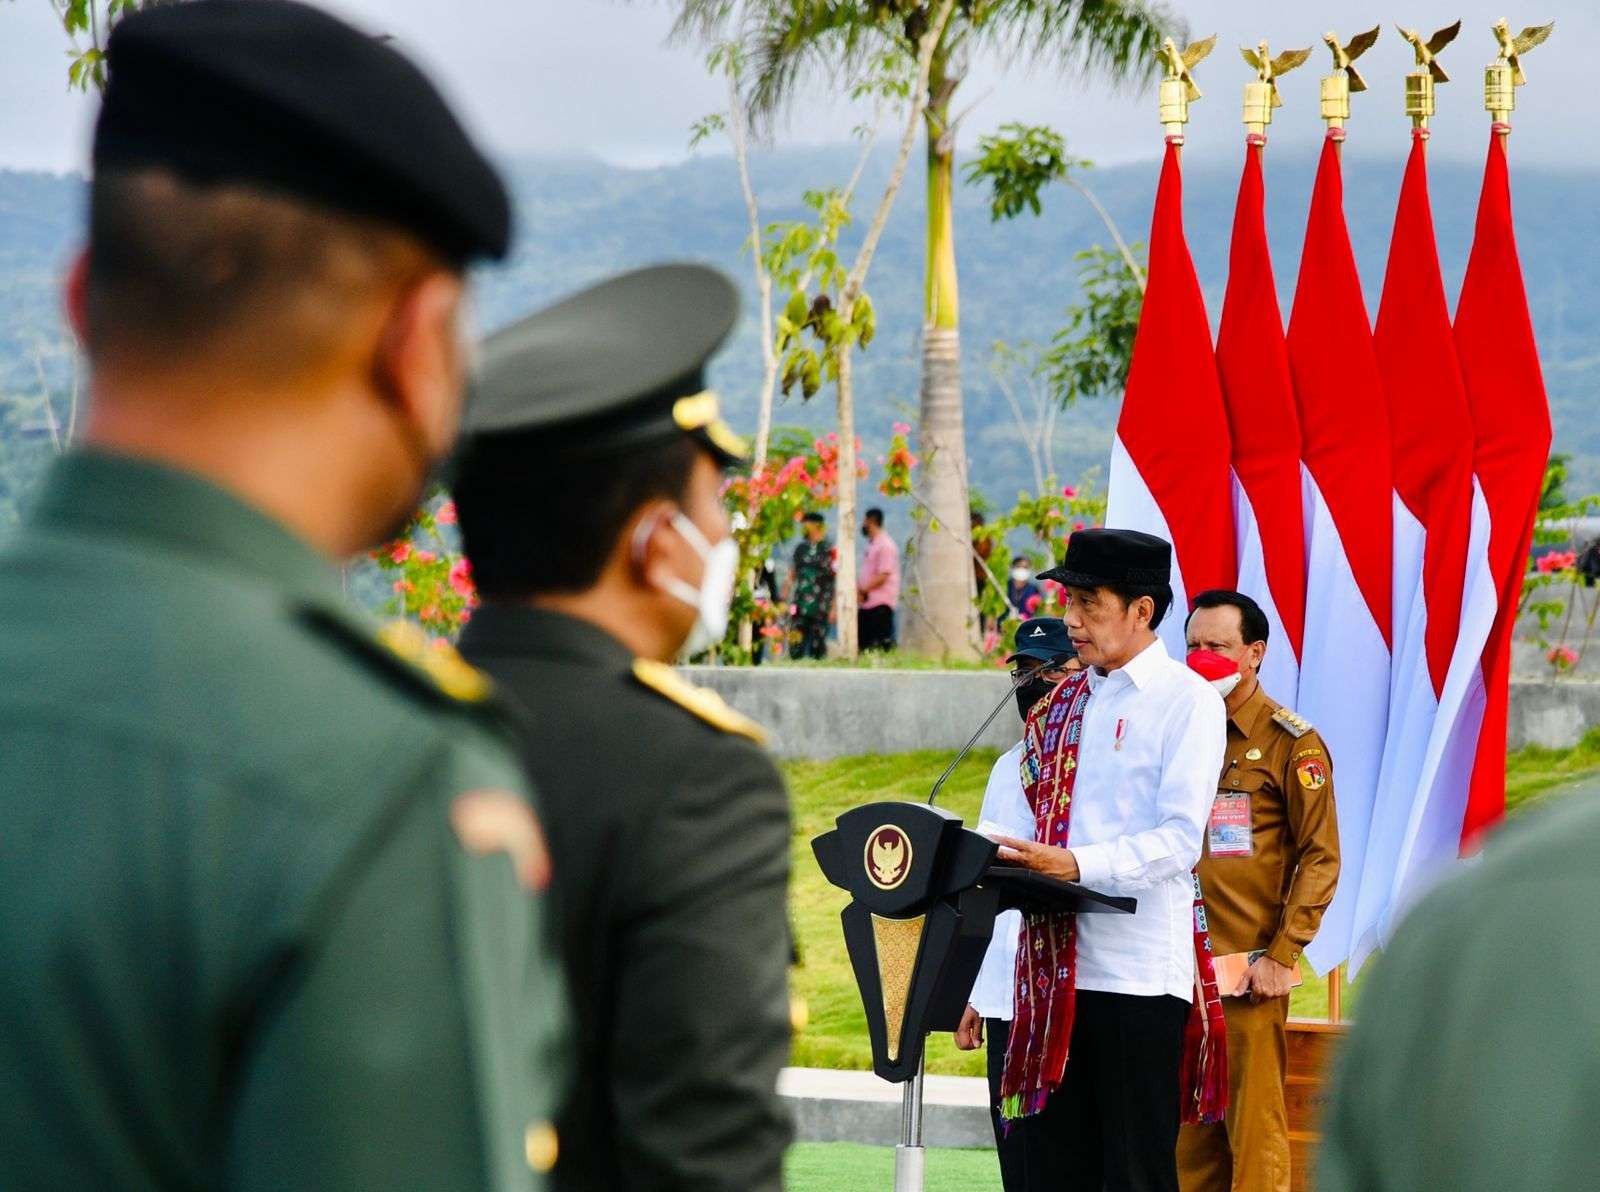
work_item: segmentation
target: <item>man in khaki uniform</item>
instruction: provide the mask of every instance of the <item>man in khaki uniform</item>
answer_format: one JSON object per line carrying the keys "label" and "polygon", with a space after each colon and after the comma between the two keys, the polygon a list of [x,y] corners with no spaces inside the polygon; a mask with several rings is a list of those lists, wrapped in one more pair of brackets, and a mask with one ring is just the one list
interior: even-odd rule
{"label": "man in khaki uniform", "polygon": [[1303,950],[1315,934],[1338,881],[1339,853],[1331,763],[1325,743],[1308,723],[1267,696],[1257,675],[1267,647],[1268,621],[1255,601],[1237,592],[1216,589],[1197,596],[1187,629],[1188,648],[1222,655],[1238,665],[1237,683],[1224,694],[1228,718],[1226,751],[1202,859],[1198,867],[1214,951],[1219,957],[1242,952],[1252,957],[1247,973],[1232,989],[1224,989],[1231,1099],[1224,1123],[1182,1127],[1178,1147],[1181,1188],[1186,1192],[1289,1192],[1290,1156],[1284,1092],[1289,995]]}

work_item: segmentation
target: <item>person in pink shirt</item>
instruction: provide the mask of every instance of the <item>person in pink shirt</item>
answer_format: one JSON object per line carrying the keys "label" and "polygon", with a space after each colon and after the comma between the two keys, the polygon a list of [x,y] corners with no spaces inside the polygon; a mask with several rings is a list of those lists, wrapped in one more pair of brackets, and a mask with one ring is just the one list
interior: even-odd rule
{"label": "person in pink shirt", "polygon": [[884,528],[882,509],[870,508],[864,514],[862,532],[869,541],[859,581],[858,640],[860,649],[893,650],[896,644],[895,612],[900,588],[900,564],[897,545]]}

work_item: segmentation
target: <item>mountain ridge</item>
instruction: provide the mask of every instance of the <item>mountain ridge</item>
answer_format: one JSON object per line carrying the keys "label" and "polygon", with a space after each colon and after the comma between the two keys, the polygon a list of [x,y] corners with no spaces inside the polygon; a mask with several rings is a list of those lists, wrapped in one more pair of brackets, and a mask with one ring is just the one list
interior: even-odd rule
{"label": "mountain ridge", "polygon": [[[741,249],[749,236],[732,158],[711,154],[664,166],[634,169],[569,154],[507,162],[519,223],[518,243],[507,263],[480,272],[475,294],[479,326],[488,330],[607,274],[666,258],[700,260],[728,270],[747,297],[741,323],[711,372],[737,426],[753,428],[760,371],[753,279]],[[963,374],[972,480],[996,504],[1033,483],[1021,437],[987,368],[994,340],[1048,342],[1077,291],[1073,252],[1110,239],[1088,203],[1062,187],[1047,193],[1043,215],[992,225],[984,192],[961,186],[956,197],[956,240],[963,304]],[[1524,271],[1556,427],[1556,449],[1573,454],[1572,492],[1600,490],[1600,429],[1593,398],[1600,377],[1600,280],[1570,263],[1587,259],[1600,235],[1600,214],[1582,196],[1595,193],[1600,170],[1515,164],[1513,192]],[[67,364],[55,285],[81,227],[84,181],[78,176],[0,171],[0,399],[0,521],[14,515],[49,444],[40,431],[36,354],[46,349],[46,376],[64,386]],[[893,420],[915,421],[921,316],[923,196],[915,161],[866,284],[878,310],[879,339],[857,359],[858,423],[869,462],[882,452]],[[1404,153],[1373,153],[1352,137],[1344,165],[1347,213],[1370,313],[1375,313]],[[1185,212],[1189,241],[1214,327],[1220,312],[1240,159],[1186,161]],[[1269,152],[1267,222],[1283,316],[1288,317],[1317,154],[1302,147]],[[856,158],[855,150],[839,146],[760,152],[751,161],[765,222],[806,217],[802,192],[844,183]],[[1474,229],[1481,165],[1455,158],[1430,161],[1435,226],[1447,292],[1453,308]],[[1118,403],[1106,396],[1078,403],[1059,422],[1057,464],[1064,480],[1105,464]],[[1131,241],[1147,233],[1159,165],[1150,160],[1091,170],[1083,175]],[[833,422],[832,392],[827,389],[810,402],[780,401],[774,421],[823,429]],[[869,163],[857,193],[858,227],[846,236],[847,255],[885,184],[890,156],[881,150]]]}

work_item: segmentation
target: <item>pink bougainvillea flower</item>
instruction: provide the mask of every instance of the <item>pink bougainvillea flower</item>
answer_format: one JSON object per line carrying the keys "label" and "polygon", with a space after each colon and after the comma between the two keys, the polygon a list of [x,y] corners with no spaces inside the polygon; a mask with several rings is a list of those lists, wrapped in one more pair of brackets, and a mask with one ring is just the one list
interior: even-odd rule
{"label": "pink bougainvillea flower", "polygon": [[1023,610],[1031,616],[1036,613],[1042,601],[1042,597],[1036,593],[1026,601]]}
{"label": "pink bougainvillea flower", "polygon": [[1548,651],[1547,660],[1550,664],[1558,669],[1568,669],[1578,662],[1580,656],[1576,650],[1566,646],[1558,646]]}
{"label": "pink bougainvillea flower", "polygon": [[895,422],[892,426],[892,434],[904,436],[910,434],[911,428],[906,422]]}
{"label": "pink bougainvillea flower", "polygon": [[472,619],[472,605],[469,605],[460,612],[458,619],[460,624],[464,626]]}
{"label": "pink bougainvillea flower", "polygon": [[401,578],[393,582],[393,590],[399,594],[406,594],[414,591],[415,589],[413,582],[407,579]]}
{"label": "pink bougainvillea flower", "polygon": [[431,603],[422,607],[418,613],[419,620],[426,624],[430,622],[436,622],[440,620],[440,611],[438,605]]}
{"label": "pink bougainvillea flower", "polygon": [[390,560],[396,564],[404,564],[412,554],[413,549],[410,543],[405,541],[399,541],[394,544],[389,554]]}
{"label": "pink bougainvillea flower", "polygon": [[435,552],[423,549],[420,549],[413,552],[412,557],[414,561],[420,564],[431,564],[437,560],[437,556]]}
{"label": "pink bougainvillea flower", "polygon": [[462,596],[470,596],[474,591],[470,562],[465,556],[456,559],[448,574],[448,581],[452,589]]}
{"label": "pink bougainvillea flower", "polygon": [[1565,552],[1551,552],[1538,559],[1537,568],[1541,573],[1547,574],[1575,567],[1577,556],[1575,550]]}
{"label": "pink bougainvillea flower", "polygon": [[455,502],[447,499],[440,507],[435,515],[436,522],[440,524],[455,524],[457,520],[457,514]]}
{"label": "pink bougainvillea flower", "polygon": [[1073,531],[1083,530],[1086,524],[1081,521],[1073,522]]}
{"label": "pink bougainvillea flower", "polygon": [[1071,484],[1063,487],[1062,492],[1062,496],[1070,500],[1077,496],[1077,490]]}

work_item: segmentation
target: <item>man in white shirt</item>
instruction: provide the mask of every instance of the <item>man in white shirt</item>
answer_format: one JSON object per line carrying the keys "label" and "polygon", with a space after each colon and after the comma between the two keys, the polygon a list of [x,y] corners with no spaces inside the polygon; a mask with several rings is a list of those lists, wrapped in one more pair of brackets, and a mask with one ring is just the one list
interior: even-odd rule
{"label": "man in white shirt", "polygon": [[1171,605],[1171,545],[1151,535],[1121,530],[1084,530],[1071,535],[1064,565],[1041,576],[1064,584],[1069,596],[1064,619],[1074,646],[1088,668],[1090,694],[1083,708],[1065,848],[1021,836],[1001,840],[1000,859],[1139,902],[1135,915],[1078,915],[1070,1043],[1058,1085],[1045,1088],[1028,1147],[1029,1189],[1142,1192],[1177,1192],[1176,1154],[1186,1030],[1197,979],[1193,868],[1199,858],[1225,745],[1223,700],[1206,681],[1168,654],[1154,631]]}
{"label": "man in white shirt", "polygon": [[[975,1050],[987,1041],[987,1070],[992,1118],[1004,1192],[1026,1192],[1025,1120],[1005,1130],[999,1111],[1001,1075],[1013,1011],[1016,955],[1021,924],[1021,913],[1012,909],[997,916],[990,942],[954,1041],[960,1050]],[[1024,621],[1015,635],[1016,651],[1006,660],[1011,666],[1019,713],[1024,723],[1033,705],[1050,694],[1056,685],[1083,667],[1061,618],[1037,618]],[[1022,786],[1023,742],[1019,742],[997,760],[991,772],[979,816],[978,830],[988,834],[1027,835],[1033,831],[1034,819]]]}

